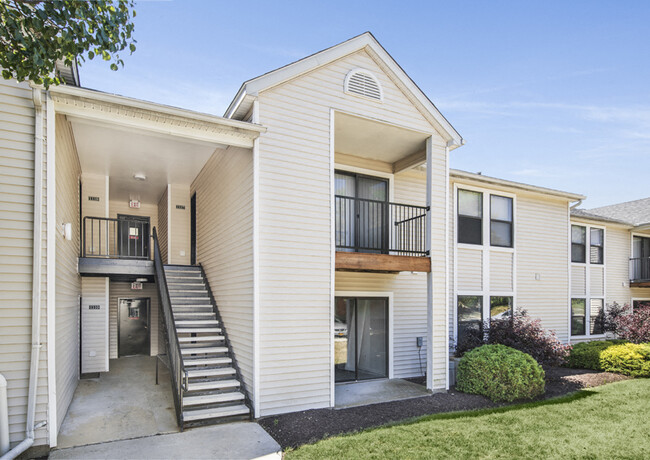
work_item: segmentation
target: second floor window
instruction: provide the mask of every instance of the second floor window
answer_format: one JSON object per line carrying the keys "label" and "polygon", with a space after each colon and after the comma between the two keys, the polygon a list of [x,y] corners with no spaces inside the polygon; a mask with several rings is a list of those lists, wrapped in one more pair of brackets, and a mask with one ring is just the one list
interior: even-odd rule
{"label": "second floor window", "polygon": [[571,261],[578,263],[586,263],[586,227],[576,225],[572,225],[571,230]]}
{"label": "second floor window", "polygon": [[603,264],[604,256],[603,252],[604,242],[604,233],[603,229],[591,228],[590,231],[590,264]]}
{"label": "second floor window", "polygon": [[458,192],[458,243],[476,244],[481,246],[482,242],[483,193],[459,189]]}
{"label": "second floor window", "polygon": [[512,198],[495,195],[491,195],[490,200],[490,243],[492,246],[513,247],[513,202]]}

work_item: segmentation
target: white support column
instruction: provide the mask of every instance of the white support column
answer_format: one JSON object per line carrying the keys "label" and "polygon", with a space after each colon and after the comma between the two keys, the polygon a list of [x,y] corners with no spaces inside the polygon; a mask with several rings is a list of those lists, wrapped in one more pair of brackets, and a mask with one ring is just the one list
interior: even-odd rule
{"label": "white support column", "polygon": [[433,295],[433,273],[432,244],[432,215],[431,211],[432,189],[432,160],[433,140],[430,136],[426,141],[426,204],[427,208],[426,221],[426,250],[431,262],[431,268],[427,275],[427,300],[426,304],[427,312],[427,325],[426,348],[427,352],[426,367],[426,387],[429,391],[433,389],[433,366],[434,334]]}

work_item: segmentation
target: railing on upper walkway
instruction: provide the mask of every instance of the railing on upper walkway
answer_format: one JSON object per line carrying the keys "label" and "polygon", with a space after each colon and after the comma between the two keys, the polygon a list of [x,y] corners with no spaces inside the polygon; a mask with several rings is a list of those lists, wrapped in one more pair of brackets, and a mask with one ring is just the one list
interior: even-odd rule
{"label": "railing on upper walkway", "polygon": [[81,240],[81,257],[128,259],[150,259],[150,225],[148,220],[140,219],[94,217],[86,216],[83,220]]}
{"label": "railing on upper walkway", "polygon": [[650,257],[643,258],[630,258],[630,270],[629,275],[631,281],[650,281]]}
{"label": "railing on upper walkway", "polygon": [[415,256],[427,256],[426,241],[426,223],[427,207],[335,195],[335,243],[337,251],[343,251]]}

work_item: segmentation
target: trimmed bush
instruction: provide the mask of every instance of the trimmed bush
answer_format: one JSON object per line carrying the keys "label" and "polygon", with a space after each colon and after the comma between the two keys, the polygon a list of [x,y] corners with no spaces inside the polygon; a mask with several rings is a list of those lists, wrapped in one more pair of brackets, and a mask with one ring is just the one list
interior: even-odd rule
{"label": "trimmed bush", "polygon": [[567,360],[567,367],[597,370],[602,370],[600,359],[602,352],[611,346],[626,343],[624,340],[609,340],[607,341],[593,341],[580,343],[573,345]]}
{"label": "trimmed bush", "polygon": [[624,343],[626,344],[614,345],[607,348],[600,353],[600,364],[602,369],[609,372],[613,372],[635,377],[650,377],[650,344],[642,344]]}
{"label": "trimmed bush", "polygon": [[484,345],[467,352],[458,364],[456,389],[467,393],[484,395],[493,401],[511,401],[523,399],[531,399],[544,393],[545,389],[545,373],[541,366],[530,355],[503,345],[497,344],[493,345]]}

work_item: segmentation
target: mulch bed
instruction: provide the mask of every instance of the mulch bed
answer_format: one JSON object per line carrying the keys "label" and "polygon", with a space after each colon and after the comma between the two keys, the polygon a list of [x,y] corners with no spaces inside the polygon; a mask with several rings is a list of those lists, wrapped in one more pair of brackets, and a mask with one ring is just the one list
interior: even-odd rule
{"label": "mulch bed", "polygon": [[[483,396],[461,393],[452,388],[448,393],[439,393],[417,398],[342,409],[316,409],[262,418],[257,422],[284,448],[295,447],[335,435],[352,432],[425,415],[448,412],[482,409],[509,405],[502,403],[494,403]],[[565,395],[581,389],[628,379],[629,377],[616,374],[579,369],[557,368],[547,368],[546,373],[546,393],[539,399],[545,399]],[[423,378],[408,380],[423,384]]]}

